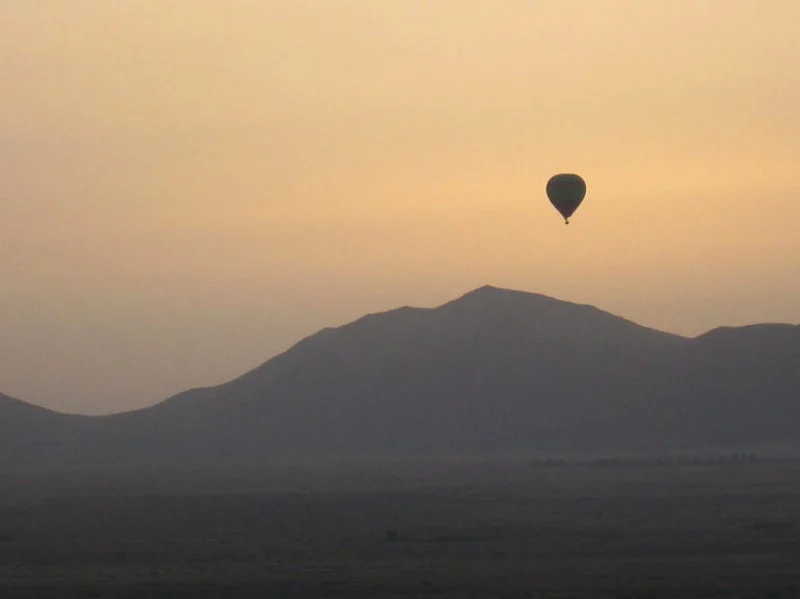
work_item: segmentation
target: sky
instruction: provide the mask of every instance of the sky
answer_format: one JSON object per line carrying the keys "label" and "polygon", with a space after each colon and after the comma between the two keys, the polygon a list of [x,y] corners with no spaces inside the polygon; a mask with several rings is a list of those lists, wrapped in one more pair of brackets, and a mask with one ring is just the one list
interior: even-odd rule
{"label": "sky", "polygon": [[[800,321],[800,40],[800,4],[794,0],[243,0],[0,0],[0,392],[59,411],[100,414],[148,406],[186,389],[223,383],[264,362],[318,329],[404,305],[437,306],[485,284],[530,291],[598,307],[651,327],[692,336],[721,325]],[[587,182],[587,197],[567,227],[544,196],[545,181],[556,172],[579,172]]]}

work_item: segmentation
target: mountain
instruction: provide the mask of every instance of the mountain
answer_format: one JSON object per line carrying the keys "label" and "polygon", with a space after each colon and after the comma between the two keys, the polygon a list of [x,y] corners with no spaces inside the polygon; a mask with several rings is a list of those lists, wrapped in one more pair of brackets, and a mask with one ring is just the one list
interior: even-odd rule
{"label": "mountain", "polygon": [[[20,445],[15,446],[29,464],[45,467],[220,467],[233,464],[255,465],[288,456],[442,456],[510,453],[660,451],[716,447],[736,449],[776,444],[800,445],[800,326],[772,325],[719,329],[693,339],[653,330],[587,305],[574,304],[540,295],[485,286],[436,308],[403,308],[366,316],[343,327],[324,329],[253,370],[221,386],[187,391],[147,409],[74,421],[51,420],[58,445],[31,458]],[[4,408],[0,405],[0,418],[14,419]],[[22,459],[8,453],[6,464]]]}
{"label": "mountain", "polygon": [[90,417],[83,416],[63,414],[30,404],[0,393],[0,466],[7,470],[11,467],[23,469],[42,460],[49,461],[54,451],[65,443],[71,446],[76,438],[93,424]]}

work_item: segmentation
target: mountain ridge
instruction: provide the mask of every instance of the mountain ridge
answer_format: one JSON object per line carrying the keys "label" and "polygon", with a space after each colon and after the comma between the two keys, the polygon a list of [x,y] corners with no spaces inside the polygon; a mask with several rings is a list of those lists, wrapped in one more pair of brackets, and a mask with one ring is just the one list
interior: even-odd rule
{"label": "mountain ridge", "polygon": [[[590,451],[657,451],[706,446],[750,447],[770,441],[800,443],[795,430],[800,431],[800,378],[794,365],[800,362],[800,326],[777,324],[721,327],[691,338],[649,328],[591,306],[486,285],[433,308],[402,307],[366,315],[343,325],[321,329],[260,365],[220,385],[187,390],[147,408],[99,417],[78,417],[80,421],[49,424],[34,434],[56,437],[59,452],[25,452],[18,432],[14,451],[6,451],[6,466],[16,456],[33,466],[161,466],[182,467],[250,463],[289,456],[474,454],[483,452]],[[10,419],[0,401],[0,423]]]}

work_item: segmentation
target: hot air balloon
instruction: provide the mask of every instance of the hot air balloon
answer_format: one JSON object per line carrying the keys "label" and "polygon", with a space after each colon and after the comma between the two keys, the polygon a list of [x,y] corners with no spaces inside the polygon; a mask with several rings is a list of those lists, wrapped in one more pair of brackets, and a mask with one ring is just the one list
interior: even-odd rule
{"label": "hot air balloon", "polygon": [[546,192],[549,199],[552,204],[564,218],[566,224],[569,224],[569,219],[579,206],[583,200],[586,192],[586,185],[583,179],[579,176],[575,174],[557,174],[549,179],[546,188]]}

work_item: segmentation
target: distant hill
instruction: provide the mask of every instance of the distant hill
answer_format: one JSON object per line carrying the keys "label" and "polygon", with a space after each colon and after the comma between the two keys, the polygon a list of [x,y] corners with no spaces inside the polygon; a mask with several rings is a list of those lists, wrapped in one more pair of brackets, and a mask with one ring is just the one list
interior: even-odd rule
{"label": "distant hill", "polygon": [[93,423],[89,417],[63,414],[30,404],[0,393],[0,469],[25,469],[35,464],[51,462],[54,450],[66,443],[71,447],[81,432],[88,429]]}
{"label": "distant hill", "polygon": [[[405,307],[364,317],[345,326],[323,330],[237,379],[216,387],[186,391],[155,406],[135,412],[76,420],[22,404],[0,405],[0,427],[24,431],[21,420],[47,419],[48,426],[36,428],[37,439],[50,434],[58,443],[41,445],[34,456],[26,444],[17,442],[0,457],[0,469],[19,464],[45,468],[174,468],[255,465],[286,457],[371,456],[416,457],[494,454],[654,452],[711,448],[748,450],[769,445],[800,446],[800,326],[768,325],[719,329],[692,339],[653,330],[589,306],[570,303],[540,295],[485,286],[444,305],[429,309]],[[19,416],[23,406],[37,416]]]}

